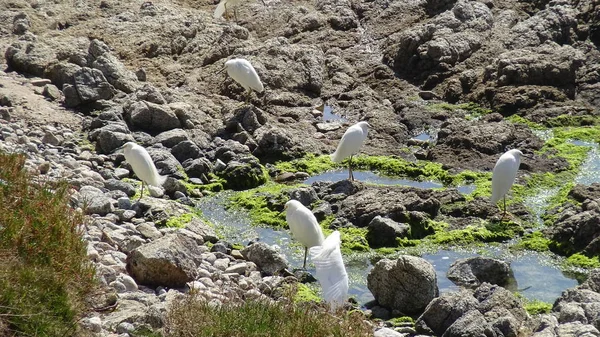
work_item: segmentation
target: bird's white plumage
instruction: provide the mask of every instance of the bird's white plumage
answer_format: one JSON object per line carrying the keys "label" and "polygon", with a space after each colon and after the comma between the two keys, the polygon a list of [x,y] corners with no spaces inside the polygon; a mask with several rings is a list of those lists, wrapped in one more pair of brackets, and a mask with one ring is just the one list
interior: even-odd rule
{"label": "bird's white plumage", "polygon": [[358,152],[360,148],[363,144],[367,137],[369,124],[363,121],[355,124],[349,127],[344,134],[335,152],[330,155],[332,162],[338,163],[342,161],[346,158]]}
{"label": "bird's white plumage", "polygon": [[285,204],[286,215],[286,219],[293,237],[303,245],[308,248],[321,245],[325,239],[321,228],[312,212],[298,201],[294,200],[290,200]]}
{"label": "bird's white plumage", "polygon": [[252,65],[248,60],[240,58],[236,58],[227,61],[225,65],[228,75],[232,78],[248,91],[253,90],[259,92],[261,92],[265,89],[256,71]]}
{"label": "bird's white plumage", "polygon": [[326,302],[330,304],[332,311],[343,305],[347,296],[349,287],[348,282],[348,276],[344,264],[340,248],[341,242],[339,231],[335,231],[327,237],[321,246],[314,247],[310,248],[310,255],[316,269],[316,276],[323,290],[323,297]]}
{"label": "bird's white plumage", "polygon": [[493,170],[492,181],[492,194],[491,199],[492,203],[497,203],[509,191],[513,184],[519,167],[522,154],[522,152],[516,149],[512,149],[503,154],[496,163]]}
{"label": "bird's white plumage", "polygon": [[225,14],[226,7],[230,7],[231,8],[238,5],[243,1],[241,0],[221,0],[215,10],[214,14],[214,18],[217,19],[223,16],[224,12]]}
{"label": "bird's white plumage", "polygon": [[138,145],[132,142],[127,142],[124,146],[123,152],[126,160],[131,166],[136,176],[147,184],[158,187],[164,183],[167,177],[159,175],[155,166],[149,154],[144,147]]}

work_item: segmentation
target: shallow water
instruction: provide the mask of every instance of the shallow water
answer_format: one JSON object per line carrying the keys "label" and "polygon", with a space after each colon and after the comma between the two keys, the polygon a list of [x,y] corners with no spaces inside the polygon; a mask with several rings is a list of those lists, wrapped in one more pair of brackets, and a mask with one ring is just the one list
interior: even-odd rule
{"label": "shallow water", "polygon": [[412,138],[414,139],[422,141],[430,141],[432,140],[432,136],[428,133],[427,132],[424,132]]}
{"label": "shallow water", "polygon": [[332,121],[336,121],[345,122],[348,120],[347,119],[343,117],[333,113],[333,109],[331,106],[325,105],[323,111],[323,121],[327,122]]}
{"label": "shallow water", "polygon": [[[573,277],[563,274],[552,262],[550,258],[534,252],[519,256],[515,256],[509,253],[505,245],[482,252],[441,250],[437,252],[424,254],[422,257],[434,265],[438,279],[438,284],[441,293],[459,289],[445,275],[451,263],[460,258],[479,256],[481,252],[486,256],[495,257],[511,262],[515,280],[511,290],[522,289],[521,293],[528,299],[537,299],[548,302],[553,302],[563,290],[577,285],[577,281]],[[246,212],[241,210],[225,210],[224,205],[229,194],[225,192],[213,197],[206,197],[198,207],[206,218],[217,226],[217,232],[229,242],[246,245],[252,241],[261,241],[271,245],[277,245],[280,252],[285,255],[292,269],[301,268],[304,250],[301,245],[291,238],[288,230],[276,230],[252,226]],[[373,265],[371,261],[372,253],[356,253],[349,256],[343,256],[349,277],[350,286],[349,295],[355,298],[362,305],[374,298],[367,288],[367,276]],[[315,271],[313,265],[309,262],[306,269],[314,275]]]}
{"label": "shallow water", "polygon": [[[443,184],[433,181],[419,181],[407,179],[382,176],[370,171],[353,171],[354,178],[356,180],[372,184],[385,185],[387,186],[396,185],[427,189],[438,188],[442,188]],[[318,181],[327,181],[336,182],[348,179],[348,169],[341,169],[324,172],[318,175],[312,176],[302,182],[309,185]],[[464,185],[457,188],[460,193],[469,194],[475,190],[475,186],[471,185]]]}
{"label": "shallow water", "polygon": [[588,153],[588,156],[586,160],[582,165],[579,173],[575,179],[575,183],[580,184],[586,185],[590,185],[593,183],[600,183],[600,152],[599,147],[597,143],[580,141],[578,140],[572,140],[571,143],[575,145],[584,146],[588,146],[592,148]]}

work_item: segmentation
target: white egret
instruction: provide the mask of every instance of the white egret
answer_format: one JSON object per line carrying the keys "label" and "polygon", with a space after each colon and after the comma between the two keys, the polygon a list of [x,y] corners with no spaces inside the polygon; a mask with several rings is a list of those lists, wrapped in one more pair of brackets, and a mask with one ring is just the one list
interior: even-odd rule
{"label": "white egret", "polygon": [[363,121],[355,124],[349,127],[344,134],[335,152],[330,155],[332,162],[338,163],[344,160],[345,158],[350,157],[349,164],[349,179],[354,180],[352,169],[352,156],[357,153],[363,144],[367,137],[369,125],[368,123]]}
{"label": "white egret", "polygon": [[[236,10],[238,5],[247,0],[221,0],[215,10],[214,14],[214,18],[217,19],[224,15],[225,13],[226,20],[229,20],[228,9],[228,7],[233,7],[234,11],[234,16],[236,23],[237,21],[237,15]],[[266,5],[266,3],[262,0],[263,5],[267,6]]]}
{"label": "white egret", "polygon": [[306,268],[306,257],[307,259],[308,248],[321,245],[324,241],[324,237],[322,230],[313,213],[301,203],[296,200],[290,200],[285,204],[284,209],[286,212],[286,220],[294,238],[300,242],[301,244],[305,246],[305,250],[303,268]]}
{"label": "white egret", "polygon": [[134,172],[141,181],[142,179],[142,190],[140,196],[140,200],[142,196],[144,188],[144,183],[154,186],[159,187],[164,183],[167,177],[159,175],[153,161],[145,148],[133,142],[128,142],[122,146],[124,155],[126,160],[131,166]]}
{"label": "white egret", "polygon": [[506,195],[512,186],[516,177],[517,172],[520,165],[520,161],[523,154],[519,149],[513,149],[506,152],[499,158],[494,167],[492,178],[492,191],[491,202],[496,204],[502,197],[504,201],[504,209],[503,218],[506,214]]}
{"label": "white egret", "polygon": [[330,304],[331,311],[335,311],[339,307],[343,306],[347,296],[349,287],[348,282],[348,277],[342,257],[340,246],[341,244],[340,235],[339,231],[335,231],[326,238],[321,246],[314,247],[310,248],[310,255],[316,269],[316,276],[323,290],[323,296],[326,302]]}
{"label": "white egret", "polygon": [[263,92],[264,87],[256,71],[252,65],[248,60],[241,58],[235,58],[225,62],[225,66],[224,70],[226,70],[229,76],[242,86],[247,92],[246,104],[249,101],[252,91]]}

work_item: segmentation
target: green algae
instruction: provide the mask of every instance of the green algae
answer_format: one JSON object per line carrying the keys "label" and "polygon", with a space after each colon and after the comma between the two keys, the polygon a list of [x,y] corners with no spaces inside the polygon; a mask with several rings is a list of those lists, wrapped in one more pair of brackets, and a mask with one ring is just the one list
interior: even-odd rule
{"label": "green algae", "polygon": [[582,254],[576,253],[567,258],[564,262],[565,266],[570,267],[575,267],[587,269],[592,269],[600,267],[600,261],[598,256],[589,257]]}
{"label": "green algae", "polygon": [[564,114],[547,120],[543,124],[549,127],[565,127],[572,126],[570,127],[585,126],[589,126],[596,125],[600,124],[600,116],[582,115],[576,116]]}
{"label": "green algae", "polygon": [[504,119],[514,124],[523,124],[535,130],[544,130],[547,128],[546,127],[542,125],[529,120],[518,115],[512,115]]}
{"label": "green algae", "polygon": [[525,300],[524,309],[531,315],[545,314],[550,313],[553,306],[551,303],[544,302],[539,300]]}
{"label": "green algae", "polygon": [[184,213],[184,214],[177,216],[170,217],[165,223],[166,227],[177,228],[183,228],[190,222],[191,222],[194,217],[198,217],[195,214],[191,213]]}
{"label": "green algae", "polygon": [[259,187],[249,190],[236,192],[230,196],[226,207],[230,209],[241,208],[247,210],[252,224],[260,226],[266,226],[279,229],[288,227],[285,217],[285,213],[276,209],[275,206],[285,204],[289,199],[287,192],[297,187],[297,185],[284,185],[271,182]]}
{"label": "green algae", "polygon": [[340,166],[336,164],[330,159],[329,155],[322,155],[318,156],[314,154],[310,153],[304,157],[290,161],[282,162],[277,162],[275,165],[276,168],[284,172],[289,172],[293,173],[298,172],[305,172],[311,175],[318,174],[338,167]]}
{"label": "green algae", "polygon": [[537,232],[530,233],[523,236],[518,243],[517,243],[511,248],[521,250],[525,249],[528,250],[540,252],[544,252],[549,251],[551,240],[544,237],[541,232],[537,231]]}
{"label": "green algae", "polygon": [[306,302],[311,302],[320,303],[322,299],[318,294],[316,287],[301,283],[297,283],[295,286],[295,292],[293,296],[293,303]]}
{"label": "green algae", "polygon": [[414,318],[413,318],[409,316],[402,316],[400,317],[396,317],[389,320],[387,321],[389,322],[393,325],[391,326],[406,326],[406,323],[410,323],[414,324],[415,322]]}
{"label": "green algae", "polygon": [[524,231],[521,225],[515,222],[509,221],[492,221],[482,220],[478,225],[470,225],[462,229],[458,229],[446,231],[441,230],[432,235],[428,236],[426,239],[431,243],[440,245],[457,244],[465,245],[480,242],[502,242],[510,239],[522,234]]}

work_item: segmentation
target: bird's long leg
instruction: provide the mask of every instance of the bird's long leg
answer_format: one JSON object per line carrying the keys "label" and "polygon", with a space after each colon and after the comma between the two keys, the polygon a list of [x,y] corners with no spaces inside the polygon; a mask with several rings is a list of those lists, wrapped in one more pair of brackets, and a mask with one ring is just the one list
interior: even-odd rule
{"label": "bird's long leg", "polygon": [[227,9],[227,5],[225,2],[224,6],[225,10],[225,15],[226,21],[229,21],[229,17]]}
{"label": "bird's long leg", "polygon": [[234,18],[236,23],[238,22],[237,15],[237,6],[235,6],[234,9]]}
{"label": "bird's long leg", "polygon": [[506,196],[504,196],[503,199],[504,210],[502,218],[503,220],[504,218],[505,217],[507,213],[506,212]]}
{"label": "bird's long leg", "polygon": [[247,91],[247,95],[245,103],[247,104],[249,103],[252,92],[252,89],[250,89]]}
{"label": "bird's long leg", "polygon": [[142,187],[139,199],[138,198],[138,202],[140,201],[143,196],[144,186],[144,181],[142,181]]}
{"label": "bird's long leg", "polygon": [[353,156],[351,154],[349,161],[349,179],[352,181],[354,181],[353,173],[352,168],[352,160]]}
{"label": "bird's long leg", "polygon": [[306,263],[307,257],[308,247],[305,247],[305,253],[304,258],[303,269],[306,269]]}

